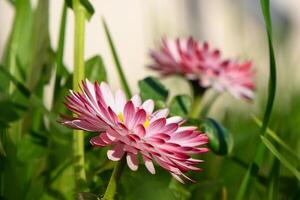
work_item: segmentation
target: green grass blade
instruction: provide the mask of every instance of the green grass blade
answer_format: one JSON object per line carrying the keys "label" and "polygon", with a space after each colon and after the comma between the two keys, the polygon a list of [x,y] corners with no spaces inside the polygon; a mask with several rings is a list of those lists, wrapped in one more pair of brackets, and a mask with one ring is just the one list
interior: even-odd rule
{"label": "green grass blade", "polygon": [[294,165],[290,163],[275,147],[266,137],[262,136],[261,135],[261,139],[264,144],[271,153],[279,160],[282,164],[283,165],[293,173],[300,182],[300,173],[297,169],[297,168],[293,166]]}
{"label": "green grass blade", "polygon": [[[270,13],[270,4],[269,0],[260,0],[261,4],[262,12],[264,17],[267,34],[268,38],[269,56],[269,64],[270,62],[269,68],[270,72],[269,79],[268,94],[268,98],[262,125],[260,132],[261,135],[264,135],[268,126],[273,107],[275,97],[276,87],[276,64],[273,46],[272,41],[272,25]],[[265,148],[263,145],[259,144],[259,146],[255,156],[254,162],[251,164],[242,181],[242,183],[237,195],[237,199],[241,200],[244,199],[248,186],[249,186],[250,178],[257,175],[264,156]]]}
{"label": "green grass blade", "polygon": [[114,44],[108,27],[106,22],[104,18],[102,18],[102,21],[106,36],[109,43],[109,44],[111,51],[115,64],[123,89],[124,89],[127,96],[129,99],[132,95],[132,94],[127,81],[125,75],[123,71],[122,66],[120,61]]}
{"label": "green grass blade", "polygon": [[67,8],[66,3],[64,3],[62,16],[61,19],[59,34],[58,45],[56,56],[56,64],[57,74],[61,75],[63,71],[64,68],[63,63],[64,47],[65,37],[65,33],[67,18]]}
{"label": "green grass blade", "polygon": [[[294,157],[300,161],[300,156],[294,152],[294,150],[290,147],[279,137],[278,136],[274,131],[269,128],[267,128],[266,133],[269,136],[277,142],[280,146],[286,150]],[[258,126],[262,126],[262,122],[257,118],[255,117],[253,118],[255,122]]]}

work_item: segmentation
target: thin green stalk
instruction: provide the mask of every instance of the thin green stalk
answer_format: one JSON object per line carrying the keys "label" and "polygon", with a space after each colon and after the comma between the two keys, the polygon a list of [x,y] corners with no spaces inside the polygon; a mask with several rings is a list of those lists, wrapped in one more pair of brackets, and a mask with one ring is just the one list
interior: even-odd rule
{"label": "thin green stalk", "polygon": [[202,95],[197,94],[197,95],[194,96],[193,102],[191,108],[191,110],[189,114],[189,118],[197,118],[199,116],[201,109],[201,105]]}
{"label": "thin green stalk", "polygon": [[117,188],[118,181],[120,177],[122,172],[125,165],[126,160],[124,155],[123,158],[118,162],[116,164],[114,168],[111,176],[107,187],[104,195],[103,200],[113,200],[116,192]]}
{"label": "thin green stalk", "polygon": [[122,86],[125,91],[127,98],[130,98],[132,95],[131,91],[129,87],[128,82],[126,79],[125,75],[123,71],[122,66],[120,61],[114,44],[108,27],[106,22],[104,18],[102,18],[102,21],[106,36],[109,43],[109,44],[111,51],[115,64],[117,70]]}
{"label": "thin green stalk", "polygon": [[[261,4],[262,12],[264,16],[265,23],[268,39],[269,50],[270,74],[269,79],[268,98],[262,126],[260,132],[261,135],[264,135],[267,129],[270,119],[274,101],[275,97],[276,87],[276,64],[273,46],[272,41],[272,26],[270,12],[270,4],[269,0],[260,0]],[[244,177],[240,188],[237,195],[237,199],[240,200],[244,199],[248,188],[250,184],[250,180],[257,176],[260,167],[263,161],[264,156],[266,149],[265,145],[259,140],[259,146],[256,152],[254,160],[247,171]]]}
{"label": "thin green stalk", "polygon": [[[81,5],[80,0],[73,0],[73,8],[75,16],[75,24],[74,47],[74,63],[73,86],[73,90],[79,90],[79,84],[84,78],[84,47],[85,25],[85,8]],[[82,130],[74,130],[73,139],[74,162],[75,172],[75,176],[77,187],[79,187],[83,180],[85,183],[86,177],[84,166],[84,134]]]}
{"label": "thin green stalk", "polygon": [[61,74],[63,69],[63,62],[64,46],[65,36],[65,32],[67,17],[67,7],[66,3],[64,3],[62,17],[61,15],[60,32],[59,30],[58,46],[56,56],[56,66],[57,74]]}
{"label": "thin green stalk", "polygon": [[189,118],[198,118],[201,112],[202,106],[201,108],[201,103],[203,95],[205,91],[205,89],[200,87],[198,83],[199,82],[192,81],[191,84],[193,95],[193,100],[190,111],[189,116]]}

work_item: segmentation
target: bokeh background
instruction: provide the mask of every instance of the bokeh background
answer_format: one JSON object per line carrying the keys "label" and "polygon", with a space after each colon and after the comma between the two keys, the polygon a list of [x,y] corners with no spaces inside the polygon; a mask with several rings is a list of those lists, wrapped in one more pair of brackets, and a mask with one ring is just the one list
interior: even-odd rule
{"label": "bokeh background", "polygon": [[[237,100],[227,94],[222,95],[215,104],[209,115],[219,119],[233,133],[235,142],[234,155],[249,163],[253,157],[258,139],[258,128],[253,121],[251,115],[261,117],[264,110],[268,81],[268,47],[263,18],[258,0],[163,0],[121,0],[90,0],[96,11],[90,21],[86,23],[85,57],[88,58],[96,54],[102,55],[108,72],[108,80],[114,89],[120,87],[117,75],[101,22],[101,17],[105,18],[108,23],[122,63],[130,85],[134,91],[138,92],[137,81],[150,74],[157,75],[145,67],[150,63],[149,50],[158,46],[162,37],[187,37],[192,36],[201,41],[208,41],[213,46],[220,49],[224,57],[234,57],[241,60],[252,59],[255,67],[257,88],[255,101],[251,103]],[[300,149],[299,141],[300,135],[300,81],[299,77],[300,69],[299,65],[300,59],[300,0],[271,0],[271,7],[275,50],[278,70],[278,85],[274,110],[271,120],[271,128],[300,155]],[[232,161],[223,157],[216,157],[212,158],[208,156],[208,162],[215,162],[215,168],[205,169],[210,180],[221,180],[221,185],[227,185],[230,196],[236,192],[245,171]],[[7,0],[0,0],[0,58],[2,57],[13,24],[14,14],[14,7]],[[63,0],[50,0],[49,5],[49,26],[51,45],[56,50],[58,41],[59,23],[63,4]],[[66,33],[64,62],[70,71],[72,71],[73,61],[73,13],[68,11],[68,19]],[[172,94],[179,94],[190,93],[187,83],[179,78],[167,78],[162,81],[171,89]],[[293,176],[284,167],[280,169],[284,177],[289,178]],[[257,197],[265,191],[258,186],[257,192],[253,198]],[[45,102],[50,107],[49,100],[50,96],[44,95]],[[298,185],[293,180],[288,179],[286,184]],[[266,164],[263,169],[267,172],[271,167]],[[33,8],[37,5],[37,1],[32,1]],[[206,185],[209,189],[211,181]],[[288,196],[289,190],[284,194]]]}

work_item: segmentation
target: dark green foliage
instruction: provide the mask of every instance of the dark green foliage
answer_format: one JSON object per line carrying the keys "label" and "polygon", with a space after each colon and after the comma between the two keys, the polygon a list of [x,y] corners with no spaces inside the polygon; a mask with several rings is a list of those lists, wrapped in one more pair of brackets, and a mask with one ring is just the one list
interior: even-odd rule
{"label": "dark green foliage", "polygon": [[170,113],[171,117],[173,115],[183,116],[181,117],[187,117],[188,114],[190,110],[191,104],[191,97],[187,95],[176,95],[171,101],[169,105]]}
{"label": "dark green foliage", "polygon": [[99,56],[93,56],[85,62],[85,74],[88,79],[92,82],[96,81],[100,83],[102,81],[107,81],[106,71],[105,68],[102,58]]}
{"label": "dark green foliage", "polygon": [[229,131],[225,128],[218,122],[212,118],[208,118],[203,120],[200,126],[202,127],[203,133],[204,131],[207,135],[209,139],[209,141],[208,145],[212,151],[219,155],[229,155],[231,152],[233,148],[233,140],[232,136]]}
{"label": "dark green foliage", "polygon": [[164,85],[156,78],[152,77],[147,77],[144,79],[139,81],[138,83],[140,91],[141,98],[144,100],[148,99],[152,99],[157,102],[165,102],[167,99],[168,95],[168,91]]}

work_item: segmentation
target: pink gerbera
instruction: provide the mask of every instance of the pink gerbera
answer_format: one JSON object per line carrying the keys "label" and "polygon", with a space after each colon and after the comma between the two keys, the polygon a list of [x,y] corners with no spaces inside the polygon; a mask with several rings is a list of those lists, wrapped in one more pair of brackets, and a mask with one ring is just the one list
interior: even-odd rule
{"label": "pink gerbera", "polygon": [[154,112],[154,102],[151,100],[142,101],[139,95],[132,96],[131,100],[127,100],[123,91],[118,90],[114,95],[109,87],[105,82],[92,84],[88,80],[82,83],[81,92],[70,91],[70,95],[66,97],[67,100],[66,105],[69,110],[76,114],[76,117],[63,117],[62,123],[72,128],[95,132],[99,132],[99,135],[91,139],[91,144],[98,147],[110,146],[113,148],[106,153],[110,160],[117,161],[126,156],[127,163],[130,169],[137,170],[139,162],[138,155],[140,153],[147,169],[150,173],[154,174],[155,172],[153,161],[168,171],[178,180],[183,183],[185,179],[192,180],[183,173],[190,170],[197,171],[202,170],[196,166],[203,161],[201,160],[192,158],[190,154],[200,154],[208,151],[208,149],[200,146],[206,144],[208,140],[206,135],[200,132],[194,126],[180,126],[183,122],[181,117],[175,116],[167,118],[168,113],[168,109],[161,109]]}
{"label": "pink gerbera", "polygon": [[243,97],[249,99],[253,99],[253,91],[255,87],[253,80],[254,75],[251,62],[240,63],[229,60],[223,59],[222,60],[220,51],[216,49],[211,49],[207,43],[201,44],[190,37],[189,39],[182,39],[170,40],[162,39],[162,45],[158,51],[151,51],[151,56],[154,60],[154,64],[150,65],[150,68],[160,72],[163,76],[170,75],[176,75],[174,74],[185,76],[187,79],[199,82],[199,86],[206,88],[211,87],[220,91],[227,91],[236,97]]}

